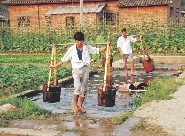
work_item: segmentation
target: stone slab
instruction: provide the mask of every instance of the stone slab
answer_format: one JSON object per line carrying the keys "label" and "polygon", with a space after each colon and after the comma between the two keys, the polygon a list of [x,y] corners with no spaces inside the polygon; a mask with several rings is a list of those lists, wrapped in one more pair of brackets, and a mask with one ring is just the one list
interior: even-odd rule
{"label": "stone slab", "polygon": [[[181,70],[183,65],[185,64],[185,56],[149,56],[154,60],[155,66],[156,69],[175,70]],[[134,63],[135,69],[142,70],[143,70],[143,64],[142,64],[144,57],[144,55],[140,55],[142,56],[134,56]],[[121,58],[120,60],[118,60],[114,62],[113,61],[112,67],[116,69],[123,69],[123,62]],[[128,69],[130,69],[130,66],[128,62],[127,65]]]}

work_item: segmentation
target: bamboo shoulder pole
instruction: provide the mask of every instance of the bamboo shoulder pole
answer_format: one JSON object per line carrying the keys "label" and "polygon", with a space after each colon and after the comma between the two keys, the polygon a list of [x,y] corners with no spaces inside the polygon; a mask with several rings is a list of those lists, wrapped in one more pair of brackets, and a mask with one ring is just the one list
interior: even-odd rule
{"label": "bamboo shoulder pole", "polygon": [[107,67],[108,67],[107,75],[108,79],[108,85],[112,84],[111,83],[111,74],[110,65],[111,51],[111,45],[110,47],[111,41],[111,35],[113,34],[109,33],[108,37],[109,41],[109,43],[107,47],[108,49],[108,60],[107,58],[108,63]]}
{"label": "bamboo shoulder pole", "polygon": [[110,45],[108,45],[108,63],[107,68],[108,66],[107,75],[109,78],[111,76],[110,69],[110,60],[111,54]]}
{"label": "bamboo shoulder pole", "polygon": [[105,69],[104,78],[103,87],[103,91],[107,90],[106,89],[106,85],[107,77],[108,63],[108,57],[109,49],[109,45],[107,43],[106,56]]}
{"label": "bamboo shoulder pole", "polygon": [[[47,86],[47,91],[49,91],[50,83],[51,85],[51,70],[52,72],[51,68],[49,71],[49,76]],[[53,60],[54,52],[54,45],[52,49],[51,60],[51,66],[53,64]]]}
{"label": "bamboo shoulder pole", "polygon": [[[53,83],[54,81],[54,86],[58,85],[57,84],[57,74],[56,76],[57,71],[58,70],[54,69],[54,79]],[[54,50],[54,65],[56,65],[56,45],[53,46]]]}
{"label": "bamboo shoulder pole", "polygon": [[[56,46],[70,46],[76,44],[74,43],[68,43],[64,44],[56,44]],[[106,45],[108,43],[84,43],[84,44],[97,45]],[[49,45],[52,46],[54,45]]]}

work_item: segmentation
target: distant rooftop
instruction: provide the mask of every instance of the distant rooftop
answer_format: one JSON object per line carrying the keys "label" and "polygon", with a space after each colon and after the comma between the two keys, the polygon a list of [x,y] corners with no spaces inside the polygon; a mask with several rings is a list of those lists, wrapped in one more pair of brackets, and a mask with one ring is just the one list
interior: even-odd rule
{"label": "distant rooftop", "polygon": [[118,5],[118,7],[126,7],[137,6],[141,6],[156,5],[164,5],[169,4],[174,2],[174,0],[119,0]]}
{"label": "distant rooftop", "polygon": [[[25,4],[23,5],[30,4],[36,4],[51,3],[73,3],[78,2],[79,4],[80,0],[5,0],[1,2],[3,3],[1,4],[14,5],[21,5]],[[101,1],[105,1],[103,0],[83,0],[83,2],[88,2]]]}
{"label": "distant rooftop", "polygon": [[[49,10],[46,14],[59,14],[74,13],[80,13],[80,6],[57,6],[59,7],[54,7]],[[89,5],[84,5],[83,8],[83,13],[97,13],[99,12],[104,8],[105,4],[87,4]]]}

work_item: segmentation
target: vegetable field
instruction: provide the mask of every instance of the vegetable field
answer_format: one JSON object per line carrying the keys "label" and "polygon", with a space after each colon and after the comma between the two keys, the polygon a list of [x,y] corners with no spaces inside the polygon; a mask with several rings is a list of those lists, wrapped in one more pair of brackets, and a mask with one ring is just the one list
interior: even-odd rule
{"label": "vegetable field", "polygon": [[[1,65],[0,68],[1,68],[0,75],[0,97],[12,95],[10,94],[16,94],[29,89],[41,91],[39,89],[40,86],[45,84],[47,83],[48,75],[49,72],[48,71],[49,67],[47,66],[37,66],[30,64],[26,65],[15,64],[17,65],[7,65],[5,66]],[[60,79],[65,77],[71,75],[71,70],[70,68],[62,67],[61,68],[57,70],[58,74],[58,78]]]}
{"label": "vegetable field", "polygon": [[[174,55],[185,55],[185,28],[180,26],[174,23],[164,24],[159,24],[157,21],[153,20],[149,22],[144,21],[140,24],[133,25],[129,24],[119,25],[127,27],[127,30],[130,35],[134,35],[141,34],[142,36],[143,42],[137,42],[133,44],[133,49],[135,53],[140,53],[145,45],[151,54]],[[25,53],[29,54],[38,53],[50,53],[51,49],[50,45],[57,44],[74,43],[73,34],[79,30],[78,28],[76,28],[66,31],[62,28],[53,29],[49,29],[45,32],[41,31],[34,32],[23,30],[12,31],[10,27],[5,27],[0,29],[0,45],[1,53]],[[106,25],[97,25],[93,26],[92,25],[86,26],[80,29],[85,35],[85,43],[96,43],[100,42],[103,43],[111,40],[113,50],[117,52],[116,45],[117,39],[120,35],[121,27],[110,26]],[[69,46],[62,46],[58,48],[58,52],[65,52]]]}

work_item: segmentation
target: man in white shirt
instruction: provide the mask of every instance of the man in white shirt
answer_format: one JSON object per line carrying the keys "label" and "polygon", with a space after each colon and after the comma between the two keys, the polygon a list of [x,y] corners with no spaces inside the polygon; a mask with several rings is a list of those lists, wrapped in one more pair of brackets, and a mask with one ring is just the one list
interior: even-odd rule
{"label": "man in white shirt", "polygon": [[[66,62],[69,60],[71,60],[72,68],[72,73],[74,81],[74,105],[73,114],[78,114],[78,112],[86,113],[84,112],[86,112],[84,108],[82,106],[84,101],[88,86],[89,73],[90,59],[90,54],[98,54],[103,51],[105,51],[107,46],[105,46],[101,48],[97,48],[92,46],[88,44],[84,44],[84,34],[81,32],[77,32],[74,34],[75,44],[69,48],[61,60],[61,61],[54,65],[49,67],[53,70],[57,68],[65,62]],[[78,106],[78,99],[80,95],[80,103]],[[109,44],[108,42],[107,44]]]}
{"label": "man in white shirt", "polygon": [[136,42],[140,37],[141,39],[141,35],[137,35],[137,36],[138,37],[134,38],[131,36],[127,35],[126,28],[122,28],[121,32],[122,36],[119,37],[117,41],[117,47],[121,55],[123,60],[123,65],[125,66],[123,66],[125,70],[125,75],[128,75],[128,69],[126,64],[128,60],[129,63],[130,61],[131,75],[131,76],[135,76],[134,69],[134,64],[132,50],[131,46],[131,42]]}

